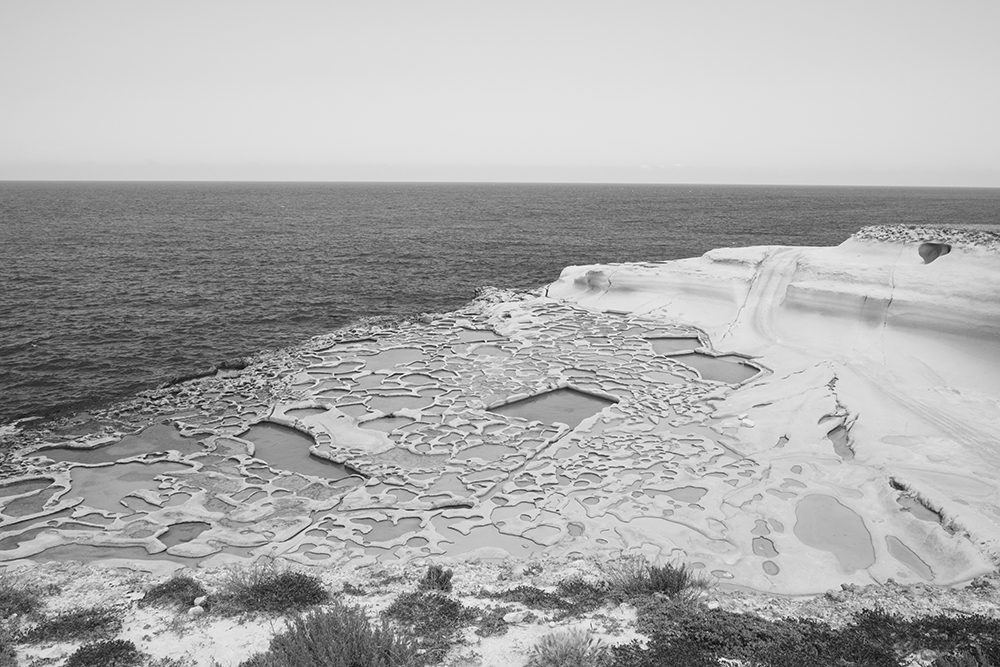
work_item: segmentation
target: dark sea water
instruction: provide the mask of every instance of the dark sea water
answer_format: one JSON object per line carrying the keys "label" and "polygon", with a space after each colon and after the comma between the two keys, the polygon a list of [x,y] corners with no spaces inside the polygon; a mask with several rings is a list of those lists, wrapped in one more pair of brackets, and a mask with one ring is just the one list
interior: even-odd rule
{"label": "dark sea water", "polygon": [[555,279],[567,264],[666,260],[699,255],[715,247],[768,244],[836,245],[862,226],[873,224],[997,224],[1000,189],[947,189],[606,185],[240,183],[46,183],[0,182],[0,422],[97,406],[261,348],[284,346],[341,327],[363,316],[451,310],[470,300],[477,286],[532,288]]}

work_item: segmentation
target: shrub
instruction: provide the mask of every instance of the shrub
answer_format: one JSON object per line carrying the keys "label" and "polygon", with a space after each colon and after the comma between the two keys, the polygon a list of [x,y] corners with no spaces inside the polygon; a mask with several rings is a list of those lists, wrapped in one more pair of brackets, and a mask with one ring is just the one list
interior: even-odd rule
{"label": "shrub", "polygon": [[121,621],[112,610],[104,608],[89,608],[64,613],[43,620],[38,626],[27,632],[24,636],[24,641],[34,643],[80,639],[96,636],[109,636],[117,633],[121,626]]}
{"label": "shrub", "polygon": [[693,589],[707,587],[707,581],[698,576],[695,572],[684,564],[653,565],[640,558],[626,558],[606,567],[606,576],[608,585],[614,595],[620,599],[628,599],[655,593],[663,594],[670,598],[682,596],[688,597]]}
{"label": "shrub", "polygon": [[476,634],[483,637],[498,635],[502,635],[506,633],[509,625],[504,619],[507,613],[511,612],[512,608],[508,606],[499,606],[486,609],[481,612],[477,624]]}
{"label": "shrub", "polygon": [[343,585],[342,591],[346,595],[361,596],[366,595],[366,591],[362,586],[358,586],[348,582]]}
{"label": "shrub", "polygon": [[177,575],[155,586],[145,593],[144,597],[140,600],[140,605],[155,604],[163,605],[168,604],[190,607],[194,605],[194,599],[208,595],[207,592],[202,585],[192,578],[185,575]]}
{"label": "shrub", "polygon": [[17,614],[28,614],[37,610],[42,605],[38,594],[22,585],[13,575],[3,572],[0,576],[0,619],[4,619]]}
{"label": "shrub", "polygon": [[400,595],[389,606],[384,613],[387,618],[394,619],[409,630],[415,638],[420,651],[420,657],[423,664],[432,663],[441,659],[451,646],[452,640],[457,631],[475,619],[475,613],[458,601],[438,592],[417,591]]}
{"label": "shrub", "polygon": [[5,636],[0,636],[0,667],[17,667],[16,656],[13,646],[9,643],[9,639]]}
{"label": "shrub", "polygon": [[837,632],[824,623],[802,619],[784,619],[769,621],[752,614],[738,614],[719,609],[709,610],[682,598],[671,599],[660,596],[650,596],[637,602],[639,631],[650,637],[646,650],[636,644],[615,648],[616,667],[650,667],[667,664],[694,667],[717,665],[720,658],[739,661],[762,667],[836,666],[899,667],[892,646],[871,639],[849,628]]}
{"label": "shrub", "polygon": [[611,655],[605,645],[589,631],[577,628],[567,631],[544,635],[532,649],[526,667],[601,667],[611,664]]}
{"label": "shrub", "polygon": [[327,601],[330,597],[318,577],[288,570],[282,571],[269,564],[230,569],[222,585],[222,590],[218,598],[218,606],[225,611],[247,611],[284,612],[295,609],[300,609]]}
{"label": "shrub", "polygon": [[452,591],[452,581],[453,574],[452,570],[443,568],[438,565],[431,565],[419,585],[419,590],[438,590],[447,593]]}
{"label": "shrub", "polygon": [[415,644],[413,640],[397,633],[385,623],[375,625],[370,622],[363,609],[336,602],[331,607],[295,620],[288,629],[274,637],[268,650],[242,663],[240,667],[407,667],[415,664]]}
{"label": "shrub", "polygon": [[556,610],[556,618],[562,618],[576,616],[592,611],[605,603],[609,592],[607,585],[589,583],[578,577],[574,577],[559,582],[555,592],[549,592],[534,586],[519,586],[500,592],[482,592],[481,596],[508,602],[516,602],[533,609]]}
{"label": "shrub", "polygon": [[143,655],[137,649],[133,642],[118,639],[86,644],[82,646],[73,653],[65,663],[65,667],[130,667],[143,661]]}

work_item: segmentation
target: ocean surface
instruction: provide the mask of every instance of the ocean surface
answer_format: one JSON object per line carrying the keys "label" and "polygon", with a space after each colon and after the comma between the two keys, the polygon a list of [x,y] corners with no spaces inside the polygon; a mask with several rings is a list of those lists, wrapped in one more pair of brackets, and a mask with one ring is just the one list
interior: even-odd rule
{"label": "ocean surface", "polygon": [[556,279],[563,267],[576,264],[665,260],[696,256],[716,247],[770,244],[836,245],[862,226],[874,224],[1000,224],[1000,189],[609,185],[268,183],[140,183],[0,182],[0,424],[28,416],[49,416],[100,406],[179,376],[203,371],[223,360],[263,349],[290,345],[368,316],[450,311],[469,301],[480,285],[529,289]]}

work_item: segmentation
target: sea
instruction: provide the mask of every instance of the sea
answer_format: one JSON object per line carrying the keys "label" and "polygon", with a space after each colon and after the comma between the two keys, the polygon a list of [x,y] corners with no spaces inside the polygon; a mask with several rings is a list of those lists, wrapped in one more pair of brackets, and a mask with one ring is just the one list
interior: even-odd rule
{"label": "sea", "polygon": [[617,262],[654,262],[697,256],[716,247],[762,245],[836,246],[866,224],[1000,225],[1000,189],[586,184],[304,183],[214,182],[0,182],[0,425],[35,417],[42,419],[98,408],[177,378],[202,372],[225,360],[294,344],[369,317],[452,311],[470,300],[481,285],[526,290],[554,281],[565,266]]}

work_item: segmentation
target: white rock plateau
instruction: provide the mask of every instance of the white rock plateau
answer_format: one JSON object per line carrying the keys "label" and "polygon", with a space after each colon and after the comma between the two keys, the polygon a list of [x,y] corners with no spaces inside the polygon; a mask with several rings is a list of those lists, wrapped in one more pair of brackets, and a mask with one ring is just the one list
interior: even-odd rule
{"label": "white rock plateau", "polygon": [[[828,495],[863,518],[877,556],[867,572],[882,581],[900,564],[933,576],[935,583],[954,583],[992,569],[1000,554],[1000,235],[988,232],[871,227],[836,247],[793,247],[769,246],[714,250],[699,258],[661,263],[568,267],[546,293],[588,308],[693,324],[708,334],[717,352],[747,354],[773,372],[739,389],[717,405],[717,417],[730,416],[743,453],[778,470],[786,459],[813,470],[810,492]],[[893,488],[938,514],[947,534],[922,521],[898,522],[884,517]],[[831,539],[843,527],[830,515],[818,531]],[[782,586],[787,593],[810,588],[811,572],[801,571],[800,585]],[[796,527],[796,534],[806,542],[825,539]],[[829,572],[816,548],[804,552]],[[838,567],[844,575],[852,567],[846,554]],[[799,547],[785,539],[782,554]]]}

